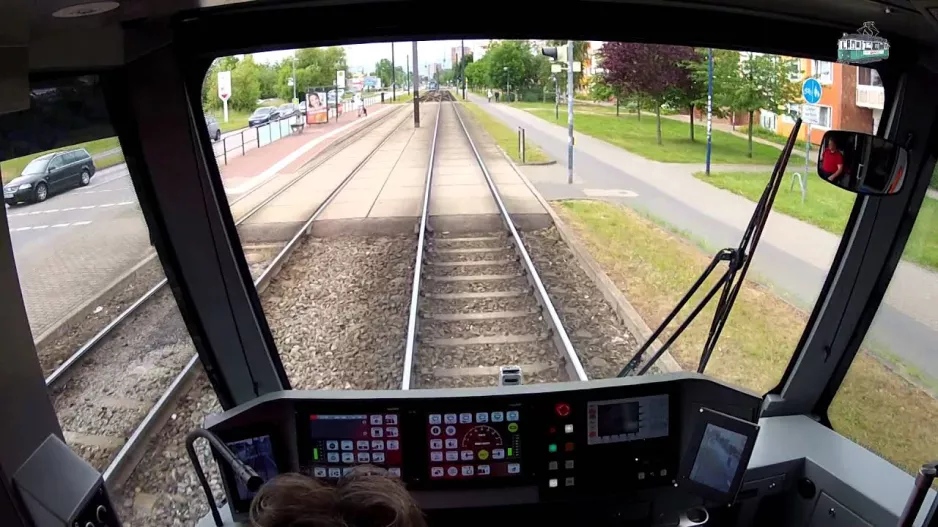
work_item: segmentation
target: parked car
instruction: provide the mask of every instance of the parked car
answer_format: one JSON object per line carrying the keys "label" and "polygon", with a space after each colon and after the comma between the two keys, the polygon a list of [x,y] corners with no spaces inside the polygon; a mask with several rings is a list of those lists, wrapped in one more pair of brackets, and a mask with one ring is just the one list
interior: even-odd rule
{"label": "parked car", "polygon": [[216,142],[221,139],[221,135],[220,126],[216,118],[213,116],[207,115],[205,118],[208,133],[212,140]]}
{"label": "parked car", "polygon": [[299,111],[296,105],[291,103],[287,103],[282,105],[278,108],[278,112],[280,116],[280,119],[284,119],[293,117],[299,115]]}
{"label": "parked car", "polygon": [[26,165],[19,176],[3,186],[4,200],[8,205],[23,203],[45,201],[51,193],[62,191],[75,187],[88,185],[96,171],[92,157],[84,148],[76,149],[46,154],[31,161]]}
{"label": "parked car", "polygon": [[249,118],[249,126],[254,127],[260,126],[277,120],[280,118],[278,109],[274,107],[262,107],[256,109],[253,114]]}

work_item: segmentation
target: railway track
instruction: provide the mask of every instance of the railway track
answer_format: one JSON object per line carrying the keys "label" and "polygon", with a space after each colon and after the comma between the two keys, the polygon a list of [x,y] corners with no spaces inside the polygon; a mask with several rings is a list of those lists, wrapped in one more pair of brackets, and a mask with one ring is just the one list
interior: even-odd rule
{"label": "railway track", "polygon": [[[494,182],[455,105],[441,101],[431,147],[420,221],[401,389],[467,387],[574,380],[587,380],[587,376]],[[435,233],[429,224],[434,177],[452,152],[469,149],[475,162],[475,175],[485,181],[505,229],[497,231],[462,234]]]}
{"label": "railway track", "polygon": [[[47,380],[66,437],[75,449],[97,468],[103,470],[105,479],[111,485],[120,485],[143,455],[149,440],[169,418],[176,399],[185,392],[197,369],[198,360],[164,280],[151,289],[55,370]],[[289,190],[308,178],[322,177],[321,170],[335,171],[334,167],[324,164],[341,152],[352,152],[354,165],[349,171],[338,176],[336,185],[285,243],[245,244],[245,256],[251,267],[255,285],[261,293],[328,204],[407,119],[411,111],[391,111],[336,142],[286,180],[274,178],[256,188],[252,195],[244,195],[242,208],[249,208],[236,222],[240,226],[263,211],[289,198]],[[367,143],[360,153],[347,148],[360,146],[372,130],[378,130],[380,138],[373,147]]]}
{"label": "railway track", "polygon": [[451,92],[447,90],[432,90],[434,91],[429,91],[420,96],[419,99],[422,102],[432,102],[455,101],[455,99]]}

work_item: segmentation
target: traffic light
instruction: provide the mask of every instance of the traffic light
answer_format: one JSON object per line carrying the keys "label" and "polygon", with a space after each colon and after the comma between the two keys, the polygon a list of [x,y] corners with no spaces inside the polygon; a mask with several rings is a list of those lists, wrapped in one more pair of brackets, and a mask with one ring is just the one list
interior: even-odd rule
{"label": "traffic light", "polygon": [[541,48],[542,55],[546,56],[552,59],[552,61],[563,63],[568,63],[567,50],[567,46],[561,46],[559,47],[547,47]]}

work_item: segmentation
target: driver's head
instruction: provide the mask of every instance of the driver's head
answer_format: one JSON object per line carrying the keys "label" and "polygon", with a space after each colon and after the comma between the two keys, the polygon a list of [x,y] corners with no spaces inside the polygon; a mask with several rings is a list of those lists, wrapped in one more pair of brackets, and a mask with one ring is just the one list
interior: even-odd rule
{"label": "driver's head", "polygon": [[356,467],[333,486],[300,474],[288,474],[277,476],[265,484],[251,502],[250,519],[252,527],[425,527],[423,516],[416,504],[399,480],[390,477],[384,469],[365,465]]}
{"label": "driver's head", "polygon": [[827,142],[828,148],[831,152],[833,152],[837,150],[837,143],[834,137],[830,137]]}

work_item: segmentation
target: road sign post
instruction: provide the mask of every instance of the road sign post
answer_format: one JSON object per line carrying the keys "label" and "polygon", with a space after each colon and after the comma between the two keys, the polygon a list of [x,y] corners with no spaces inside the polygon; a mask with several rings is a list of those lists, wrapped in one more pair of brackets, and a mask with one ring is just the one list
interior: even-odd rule
{"label": "road sign post", "polygon": [[800,115],[802,120],[806,125],[806,137],[805,162],[803,174],[794,173],[790,191],[797,179],[801,190],[802,204],[806,200],[807,180],[810,168],[811,128],[813,124],[820,124],[820,107],[817,105],[821,98],[823,90],[819,81],[815,78],[811,77],[806,79],[803,83],[802,88],[802,93],[805,103],[801,105]]}
{"label": "road sign post", "polygon": [[224,122],[228,123],[228,101],[231,96],[231,71],[220,71],[217,76],[218,94],[223,103],[223,116]]}

